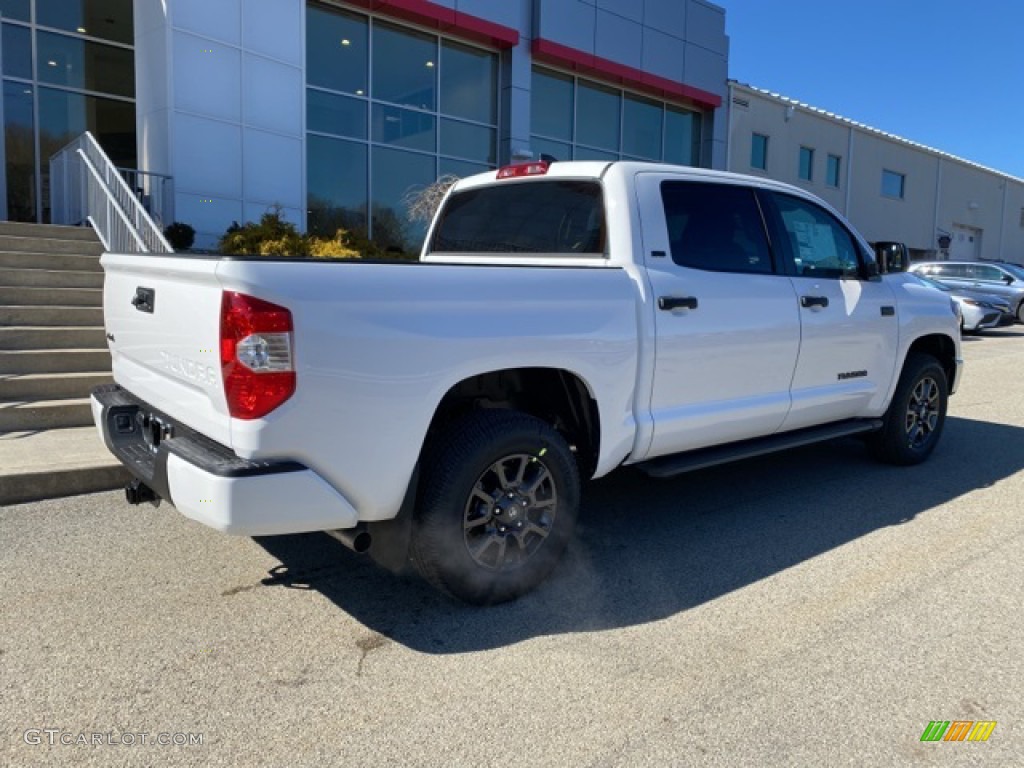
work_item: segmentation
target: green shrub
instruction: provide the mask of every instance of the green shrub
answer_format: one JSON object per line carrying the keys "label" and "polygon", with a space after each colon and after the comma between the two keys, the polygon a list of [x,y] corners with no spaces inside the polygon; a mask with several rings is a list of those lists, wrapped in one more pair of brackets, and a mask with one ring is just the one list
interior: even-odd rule
{"label": "green shrub", "polygon": [[221,238],[218,244],[218,251],[230,255],[305,255],[309,251],[304,242],[304,236],[300,234],[294,225],[283,218],[281,206],[275,206],[261,216],[259,223],[247,222],[243,227],[234,222]]}
{"label": "green shrub", "polygon": [[164,235],[174,250],[187,250],[192,247],[195,237],[195,232],[194,228],[187,224],[180,222],[174,222],[165,228]]}

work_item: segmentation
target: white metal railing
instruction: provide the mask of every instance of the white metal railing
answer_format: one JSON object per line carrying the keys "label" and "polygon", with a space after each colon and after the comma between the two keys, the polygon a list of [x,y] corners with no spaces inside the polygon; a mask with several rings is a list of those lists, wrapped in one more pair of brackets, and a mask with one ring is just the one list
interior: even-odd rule
{"label": "white metal railing", "polygon": [[85,132],[50,158],[51,221],[60,224],[83,225],[86,221],[92,225],[107,251],[118,253],[144,252],[171,253],[173,249],[144,205],[89,132]]}
{"label": "white metal railing", "polygon": [[174,214],[174,200],[173,177],[168,175],[128,168],[118,167],[118,171],[129,187],[136,195],[162,232],[169,225],[175,221]]}

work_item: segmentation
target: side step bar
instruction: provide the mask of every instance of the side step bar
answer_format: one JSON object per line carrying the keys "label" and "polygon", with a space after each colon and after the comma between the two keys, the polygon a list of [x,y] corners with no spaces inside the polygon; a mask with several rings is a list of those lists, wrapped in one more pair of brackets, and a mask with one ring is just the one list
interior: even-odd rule
{"label": "side step bar", "polygon": [[866,419],[845,421],[827,425],[775,434],[770,436],[676,454],[637,463],[634,467],[653,477],[667,477],[734,461],[832,439],[879,430],[883,424],[882,419]]}

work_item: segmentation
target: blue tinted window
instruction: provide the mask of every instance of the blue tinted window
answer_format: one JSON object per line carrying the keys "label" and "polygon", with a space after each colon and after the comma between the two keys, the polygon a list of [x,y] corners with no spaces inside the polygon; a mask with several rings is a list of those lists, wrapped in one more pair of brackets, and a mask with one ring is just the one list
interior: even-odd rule
{"label": "blue tinted window", "polygon": [[372,108],[372,118],[371,137],[373,141],[390,144],[397,146],[431,152],[436,151],[436,137],[435,116],[423,112],[380,104],[374,104]]}
{"label": "blue tinted window", "polygon": [[577,90],[576,142],[615,152],[619,152],[620,124],[620,117],[619,113],[621,101],[619,92],[603,87],[586,83],[581,81]]}
{"label": "blue tinted window", "polygon": [[683,165],[696,166],[700,165],[700,132],[701,118],[699,114],[669,106],[666,110],[665,147],[665,154],[664,158],[666,162]]}
{"label": "blue tinted window", "polygon": [[375,23],[373,31],[373,99],[428,110],[435,110],[437,102],[436,95],[438,48],[436,38],[423,34],[407,31],[381,23]]}
{"label": "blue tinted window", "polygon": [[8,218],[15,221],[34,221],[36,216],[35,189],[36,191],[33,103],[33,88],[28,84],[6,81],[3,83],[4,131],[6,158],[7,210]]}
{"label": "blue tinted window", "polygon": [[307,10],[306,75],[309,84],[357,95],[365,95],[368,89],[368,27],[365,17],[337,10],[311,6]]}
{"label": "blue tinted window", "polygon": [[30,0],[0,0],[0,15],[6,19],[14,19],[26,22],[30,22]]}
{"label": "blue tinted window", "polygon": [[751,150],[751,167],[756,169],[765,170],[766,168],[768,141],[768,137],[761,134],[755,133],[752,135]]}
{"label": "blue tinted window", "polygon": [[622,149],[623,154],[650,160],[660,160],[662,156],[662,134],[663,110],[660,103],[638,97],[626,96],[623,105],[623,126]]}
{"label": "blue tinted window", "polygon": [[883,196],[902,199],[905,191],[905,175],[887,170],[883,170],[882,175],[882,188],[881,192]]}
{"label": "blue tinted window", "polygon": [[532,79],[531,96],[531,111],[532,133],[546,137],[568,141],[572,141],[573,123],[573,81],[570,77],[544,71],[534,70]]}
{"label": "blue tinted window", "polygon": [[417,253],[425,235],[427,224],[409,222],[405,197],[412,191],[430,184],[436,179],[435,157],[375,146],[372,151],[372,224],[374,241],[387,249],[407,254]]}
{"label": "blue tinted window", "polygon": [[368,165],[366,144],[309,135],[307,143],[308,228],[313,233],[332,237],[338,229],[345,229],[365,235],[367,231],[368,184],[367,171]]}
{"label": "blue tinted window", "polygon": [[2,24],[2,50],[3,75],[31,79],[32,75],[31,44],[31,33],[29,28],[11,24]]}
{"label": "blue tinted window", "polygon": [[39,87],[39,107],[40,155],[44,159],[49,157],[86,130],[90,130],[117,167],[136,168],[135,117],[135,103],[84,95],[51,88]]}
{"label": "blue tinted window", "polygon": [[443,45],[440,79],[441,113],[485,123],[494,124],[497,120],[497,58],[494,54],[447,41]]}
{"label": "blue tinted window", "polygon": [[827,159],[826,182],[830,187],[839,187],[840,182],[841,157],[829,154]]}
{"label": "blue tinted window", "polygon": [[133,44],[133,0],[36,0],[36,20],[39,25],[51,27],[127,44]]}
{"label": "blue tinted window", "polygon": [[810,182],[813,178],[813,168],[814,150],[807,147],[801,147],[799,151],[799,178]]}
{"label": "blue tinted window", "polygon": [[307,89],[307,126],[309,130],[357,138],[365,139],[367,131],[367,103],[359,99],[337,95],[313,89]]}
{"label": "blue tinted window", "polygon": [[86,90],[104,92],[131,98],[135,94],[134,61],[132,50],[87,41],[66,35],[39,31],[37,35],[37,71],[39,81]]}
{"label": "blue tinted window", "polygon": [[495,163],[495,133],[494,129],[442,118],[441,123],[441,154],[448,155],[488,163]]}

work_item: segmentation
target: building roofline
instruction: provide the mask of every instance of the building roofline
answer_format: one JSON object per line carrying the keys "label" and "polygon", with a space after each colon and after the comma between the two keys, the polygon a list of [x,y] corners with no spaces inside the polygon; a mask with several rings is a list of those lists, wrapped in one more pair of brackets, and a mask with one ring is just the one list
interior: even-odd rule
{"label": "building roofline", "polygon": [[967,166],[981,170],[1024,185],[1024,179],[915,141],[891,133],[795,99],[733,79],[728,79],[729,88],[739,87],[760,96],[767,97],[787,106],[798,107],[814,114],[879,137],[923,151],[934,156],[960,163]]}

